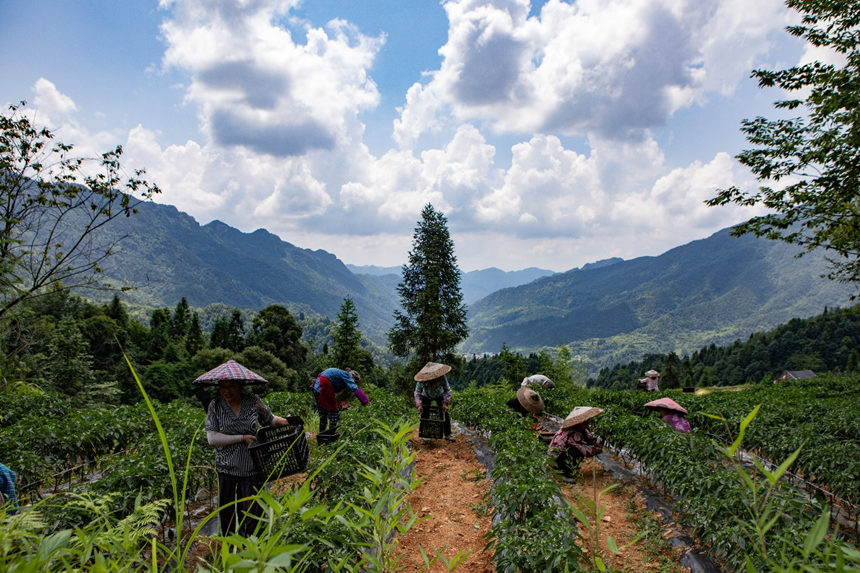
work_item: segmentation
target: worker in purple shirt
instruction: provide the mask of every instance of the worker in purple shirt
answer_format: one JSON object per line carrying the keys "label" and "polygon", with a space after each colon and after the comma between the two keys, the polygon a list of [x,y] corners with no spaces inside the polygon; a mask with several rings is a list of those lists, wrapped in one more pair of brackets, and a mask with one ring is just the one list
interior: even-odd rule
{"label": "worker in purple shirt", "polygon": [[691,425],[686,417],[688,411],[679,404],[670,398],[665,397],[646,403],[644,406],[661,414],[664,421],[672,427],[675,431],[683,433],[691,433]]}

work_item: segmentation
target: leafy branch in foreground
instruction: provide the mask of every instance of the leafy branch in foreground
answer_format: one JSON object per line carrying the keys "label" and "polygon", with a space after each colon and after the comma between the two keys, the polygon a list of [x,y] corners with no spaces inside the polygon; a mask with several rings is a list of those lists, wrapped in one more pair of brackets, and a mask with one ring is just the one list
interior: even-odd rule
{"label": "leafy branch in foreground", "polygon": [[124,173],[120,161],[123,151],[121,146],[102,154],[100,160],[72,156],[73,146],[54,140],[54,135],[48,128],[35,126],[24,110],[25,103],[9,106],[9,112],[0,116],[0,318],[24,300],[62,286],[102,288],[95,279],[102,261],[110,254],[116,243],[101,240],[99,230],[117,217],[132,215],[137,197],[147,199],[160,192],[159,188],[143,179],[144,170],[136,170],[131,176]]}
{"label": "leafy branch in foreground", "polygon": [[748,233],[799,245],[808,251],[821,248],[836,256],[828,258],[832,269],[829,278],[845,282],[860,283],[860,111],[860,4],[850,0],[787,0],[786,4],[802,14],[802,24],[786,28],[791,35],[802,38],[819,50],[828,49],[830,57],[843,63],[836,64],[817,61],[777,71],[755,70],[752,75],[757,78],[761,87],[777,87],[789,93],[809,95],[776,102],[776,108],[786,110],[804,109],[805,115],[797,118],[771,120],[761,117],[742,122],[742,130],[754,148],[744,151],[736,157],[763,182],[789,182],[783,187],[761,186],[757,192],[742,191],[736,187],[724,189],[706,203],[711,206],[732,204],[766,207],[771,213],[755,217],[735,227],[733,233],[739,235]]}

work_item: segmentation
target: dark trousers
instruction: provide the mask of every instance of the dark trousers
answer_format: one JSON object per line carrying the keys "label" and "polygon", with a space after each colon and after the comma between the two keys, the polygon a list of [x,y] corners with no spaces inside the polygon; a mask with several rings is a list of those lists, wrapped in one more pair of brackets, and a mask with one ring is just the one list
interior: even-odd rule
{"label": "dark trousers", "polygon": [[254,532],[257,525],[257,518],[262,517],[262,508],[257,502],[247,501],[231,504],[237,500],[255,495],[258,491],[262,481],[259,475],[245,476],[235,476],[219,472],[219,508],[218,513],[219,517],[221,534],[226,536],[237,531],[242,536],[247,536]]}
{"label": "dark trousers", "polygon": [[[442,412],[443,398],[440,396],[439,398],[433,399],[423,396],[421,396],[422,409],[426,412],[426,409],[435,401]],[[447,411],[443,411],[443,436],[451,436],[451,424],[450,417]]]}
{"label": "dark trousers", "polygon": [[333,434],[336,430],[336,428],[339,421],[339,410],[328,410],[319,403],[320,393],[312,390],[314,397],[315,408],[319,415],[320,423],[319,433],[325,432],[328,428]]}
{"label": "dark trousers", "polygon": [[583,456],[581,452],[575,448],[571,447],[567,447],[556,458],[556,465],[559,471],[566,477],[572,477],[574,471],[578,469],[582,462]]}

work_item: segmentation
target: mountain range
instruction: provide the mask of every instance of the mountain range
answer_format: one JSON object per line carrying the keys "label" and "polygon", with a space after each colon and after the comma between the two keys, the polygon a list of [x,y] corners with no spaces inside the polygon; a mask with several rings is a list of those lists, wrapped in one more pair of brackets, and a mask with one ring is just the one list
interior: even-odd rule
{"label": "mountain range", "polygon": [[[562,273],[539,269],[506,272],[493,268],[463,274],[461,284],[469,310],[470,337],[462,347],[465,353],[497,352],[503,345],[524,352],[570,343],[576,352],[602,364],[607,360],[639,358],[643,353],[692,350],[713,342],[721,344],[791,320],[819,314],[825,306],[845,305],[857,289],[820,278],[825,271],[824,259],[816,252],[797,259],[797,249],[783,243],[750,237],[734,238],[725,229],[705,239],[686,244],[655,257],[642,257],[630,260],[607,259]],[[282,304],[300,317],[335,317],[346,296],[354,300],[363,334],[383,347],[399,301],[395,290],[400,278],[400,267],[359,267],[346,265],[330,252],[300,248],[263,229],[246,234],[217,220],[201,226],[195,219],[171,206],[146,201],[134,216],[113,221],[110,240],[119,240],[119,248],[102,266],[105,280],[127,289],[120,296],[134,311],[173,306],[183,297],[196,309],[219,304],[255,312],[271,304]]]}
{"label": "mountain range", "polygon": [[516,288],[500,290],[471,305],[469,313],[470,336],[463,350],[470,353],[495,352],[504,344],[516,351],[567,344],[581,355],[604,365],[641,358],[645,353],[688,353],[710,344],[723,345],[798,318],[804,318],[821,313],[827,306],[847,306],[858,288],[825,280],[826,262],[821,253],[813,252],[798,258],[799,248],[782,242],[756,238],[752,236],[734,237],[727,228],[705,239],[694,241],[655,257],[643,257],[559,273]]}

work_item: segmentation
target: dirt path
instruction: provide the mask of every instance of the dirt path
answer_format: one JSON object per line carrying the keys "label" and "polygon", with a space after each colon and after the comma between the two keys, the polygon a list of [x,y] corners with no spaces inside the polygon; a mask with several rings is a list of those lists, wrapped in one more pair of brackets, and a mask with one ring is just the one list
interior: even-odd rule
{"label": "dirt path", "polygon": [[[486,469],[478,459],[465,435],[455,433],[456,441],[434,440],[424,443],[416,429],[410,440],[415,453],[415,475],[423,481],[406,499],[412,508],[422,518],[405,534],[396,539],[400,570],[406,573],[450,571],[447,564],[460,556],[458,570],[473,573],[496,573],[492,552],[484,551],[493,518],[484,509],[485,497],[491,487],[486,475]],[[598,502],[603,511],[600,522],[599,551],[604,561],[616,571],[643,573],[680,573],[690,571],[678,564],[679,550],[670,548],[661,541],[673,533],[657,514],[651,514],[645,508],[645,502],[634,488],[620,486],[601,496]],[[616,482],[608,470],[594,459],[584,461],[573,483],[560,483],[562,491],[572,506],[578,507],[593,519],[594,495]],[[629,547],[623,548],[613,558],[607,547],[607,536],[611,536],[620,547],[631,541],[643,528],[643,518],[652,534]],[[274,491],[306,477],[302,474],[283,479]],[[587,541],[580,540],[580,544],[589,555],[592,550]],[[433,563],[427,567],[421,549]],[[581,530],[584,537],[590,535],[587,527]]]}
{"label": "dirt path", "polygon": [[[425,444],[417,435],[417,430],[410,439],[416,452],[415,473],[423,481],[407,499],[414,511],[425,518],[399,539],[398,555],[402,555],[400,563],[406,573],[427,571],[421,548],[431,560],[438,551],[448,562],[459,553],[472,552],[460,563],[459,570],[480,573],[495,573],[492,554],[484,551],[492,518],[482,510],[483,499],[490,487],[484,466],[479,462],[467,439],[457,434],[457,441],[432,440]],[[677,573],[689,570],[678,565],[678,551],[670,548],[661,540],[668,534],[659,517],[645,511],[645,501],[631,489],[619,486],[601,496],[598,503],[602,510],[599,534],[600,554],[616,571]],[[585,460],[574,482],[560,484],[569,502],[593,517],[595,491],[599,492],[616,482],[600,464],[593,460]],[[621,550],[614,556],[608,551],[607,536],[611,536],[619,547],[633,540],[642,529],[643,523],[652,530],[649,537]],[[433,572],[449,571],[442,559],[437,559],[429,569]],[[581,545],[587,553],[591,551],[588,542],[580,541]],[[582,528],[583,535],[588,536],[589,528]]]}
{"label": "dirt path", "polygon": [[[572,484],[562,483],[562,490],[571,505],[584,511],[593,525],[594,521],[595,494],[616,483],[620,485],[606,493],[599,495],[597,502],[603,513],[599,522],[598,541],[600,557],[615,570],[634,573],[657,572],[665,573],[690,571],[679,565],[680,549],[673,549],[661,541],[674,533],[665,525],[659,515],[647,513],[645,502],[633,489],[623,487],[596,460],[586,459]],[[614,557],[608,549],[607,537],[611,536],[620,548],[632,541],[643,530],[643,526],[652,530],[652,535],[621,549]],[[594,550],[587,539],[579,543],[589,556]],[[584,537],[588,538],[593,530],[585,527],[580,530]]]}
{"label": "dirt path", "polygon": [[[406,573],[427,571],[421,548],[431,560],[438,552],[449,562],[459,553],[471,552],[461,563],[459,570],[474,573],[493,573],[495,569],[491,552],[483,552],[491,524],[491,517],[482,511],[483,498],[490,488],[485,469],[478,461],[468,441],[462,435],[454,434],[458,441],[432,440],[426,444],[418,437],[416,429],[411,440],[415,453],[415,473],[423,482],[406,498],[414,511],[424,519],[413,526],[411,530],[399,539],[398,555],[402,555],[399,563]],[[429,571],[449,571],[442,559],[437,559]]]}

